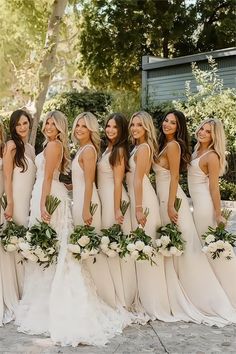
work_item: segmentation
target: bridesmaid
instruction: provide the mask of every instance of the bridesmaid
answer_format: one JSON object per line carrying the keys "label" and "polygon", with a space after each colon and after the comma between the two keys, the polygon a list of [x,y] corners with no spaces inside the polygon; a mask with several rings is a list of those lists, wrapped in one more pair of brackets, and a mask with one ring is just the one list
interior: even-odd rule
{"label": "bridesmaid", "polygon": [[[7,199],[7,206],[4,215],[6,220],[10,220],[12,219],[18,224],[26,226],[28,225],[30,201],[32,190],[35,178],[36,168],[34,162],[35,156],[34,149],[28,142],[28,137],[31,125],[31,118],[29,114],[23,110],[20,109],[13,112],[10,118],[10,131],[11,139],[7,142],[4,150],[3,161],[4,179],[5,191]],[[15,255],[15,262],[19,292],[20,298],[22,294],[24,277],[24,270],[23,265],[19,263],[21,259],[17,252]],[[22,187],[24,187],[24,193],[22,193]]]}
{"label": "bridesmaid", "polygon": [[[155,166],[157,191],[161,207],[161,216],[163,225],[171,221],[177,223],[182,235],[186,242],[184,254],[175,259],[176,270],[179,278],[184,290],[187,294],[191,301],[202,314],[202,320],[205,324],[222,326],[236,321],[236,313],[232,307],[225,293],[219,283],[208,262],[206,257],[201,250],[201,246],[194,224],[186,196],[178,183],[179,177],[179,170],[185,167],[190,158],[190,154],[188,150],[188,140],[185,116],[182,112],[174,110],[166,114],[162,123],[159,139],[159,144],[160,152],[158,156],[158,161]],[[178,214],[174,207],[174,203],[176,196],[182,199],[181,207]]]}
{"label": "bridesmaid", "polygon": [[[120,113],[113,113],[108,117],[105,128],[105,133],[108,143],[107,148],[98,163],[98,190],[101,201],[102,209],[102,228],[108,228],[115,224],[121,224],[124,234],[128,234],[131,228],[130,213],[130,208],[123,218],[120,207],[122,200],[129,202],[128,196],[123,184],[125,173],[129,170],[128,161],[129,157],[128,146],[128,123],[124,115]],[[131,309],[136,295],[137,287],[135,267],[134,261],[130,260],[126,261],[122,260],[118,257],[113,258],[108,258],[108,262],[114,284],[118,302],[128,309]]]}
{"label": "bridesmaid", "polygon": [[[14,260],[14,255],[10,253],[4,251],[0,244],[0,326],[5,323],[7,323],[14,319],[14,315],[15,309],[17,305],[19,297],[16,275]],[[3,168],[3,161],[2,163],[5,139],[4,126],[0,119],[0,199],[2,196],[4,191]],[[0,210],[0,224],[4,222],[3,217],[2,210]]]}
{"label": "bridesmaid", "polygon": [[[72,163],[73,202],[73,207],[72,212],[74,225],[86,224],[95,227],[96,232],[100,234],[101,226],[101,207],[100,202],[95,184],[95,177],[97,157],[100,151],[100,143],[99,128],[97,119],[91,112],[85,112],[78,115],[73,123],[72,134],[72,141],[80,146]],[[107,258],[103,253],[96,256],[96,263],[93,263],[93,259],[91,258],[86,261],[87,266],[95,284],[99,295],[106,303],[115,308],[116,306],[115,291],[108,265]],[[93,217],[90,212],[90,203],[96,203],[98,207]]]}
{"label": "bridesmaid", "polygon": [[[208,226],[215,227],[221,223],[226,221],[221,214],[221,202],[219,186],[219,176],[224,174],[226,166],[225,153],[225,136],[222,123],[217,119],[210,118],[203,121],[197,129],[196,134],[197,141],[192,158],[191,164],[188,169],[188,185],[194,208],[193,213],[195,225],[200,239],[203,234],[208,230]],[[209,256],[209,261],[217,277],[230,300],[232,305],[236,308],[236,287],[232,279],[236,279],[236,256],[229,261],[219,258],[213,259]]]}

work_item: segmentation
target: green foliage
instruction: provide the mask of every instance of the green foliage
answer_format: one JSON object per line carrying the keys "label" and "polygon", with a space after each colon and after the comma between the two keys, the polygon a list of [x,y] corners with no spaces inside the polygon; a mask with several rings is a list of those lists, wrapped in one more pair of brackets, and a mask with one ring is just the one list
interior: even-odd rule
{"label": "green foliage", "polygon": [[233,151],[236,147],[236,127],[235,122],[236,100],[236,89],[223,89],[223,83],[219,76],[216,62],[212,57],[208,57],[209,66],[209,70],[207,71],[200,70],[194,62],[192,65],[192,69],[193,75],[197,83],[198,91],[197,93],[192,93],[190,89],[190,83],[186,82],[186,101],[173,101],[175,108],[183,111],[188,119],[188,125],[190,133],[193,137],[196,129],[200,122],[208,117],[218,118],[220,120],[224,123],[224,127],[227,138],[229,150]]}
{"label": "green foliage", "polygon": [[221,178],[220,181],[220,187],[221,199],[224,200],[230,200],[235,201],[236,199],[236,184],[231,182],[226,181],[224,178]]}
{"label": "green foliage", "polygon": [[83,259],[87,259],[90,255],[94,257],[94,263],[96,260],[95,255],[99,252],[100,238],[100,237],[96,232],[94,227],[86,225],[77,225],[70,236],[69,240],[68,249],[73,255],[77,260]]}
{"label": "green foliage", "polygon": [[45,103],[44,108],[44,112],[54,110],[56,109],[62,111],[66,115],[68,119],[70,129],[74,120],[78,114],[84,111],[89,111],[101,117],[105,113],[107,113],[109,105],[111,104],[111,95],[107,93],[95,91],[85,91],[81,92],[75,91],[68,92],[64,92],[53,97]]}
{"label": "green foliage", "polygon": [[140,92],[126,90],[122,90],[116,91],[118,90],[111,90],[113,91],[109,91],[111,95],[112,99],[111,103],[109,107],[109,111],[110,113],[115,112],[120,112],[122,113],[129,119],[133,113],[139,111],[141,108],[141,101]]}

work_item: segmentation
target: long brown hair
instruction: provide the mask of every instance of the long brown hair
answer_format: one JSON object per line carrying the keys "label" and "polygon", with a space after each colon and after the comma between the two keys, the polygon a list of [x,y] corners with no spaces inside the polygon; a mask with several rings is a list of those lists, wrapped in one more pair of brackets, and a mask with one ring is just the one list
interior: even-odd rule
{"label": "long brown hair", "polygon": [[10,117],[9,126],[11,139],[15,142],[16,150],[14,158],[14,164],[19,167],[21,168],[21,172],[25,172],[28,168],[27,160],[25,157],[25,146],[23,141],[19,136],[16,131],[16,127],[21,117],[21,116],[25,116],[28,119],[30,128],[31,128],[32,120],[31,116],[25,111],[21,109],[20,109],[13,112]]}
{"label": "long brown hair", "polygon": [[[177,124],[177,129],[175,134],[175,138],[178,143],[179,143],[181,150],[180,166],[180,170],[185,170],[187,166],[190,162],[191,161],[191,157],[189,139],[187,128],[185,115],[180,111],[176,110],[173,110],[166,113],[162,121],[163,122],[167,116],[167,115],[172,114],[175,116]],[[162,125],[160,129],[159,140],[159,152],[161,152],[164,147],[166,143],[166,137],[164,133],[163,134]]]}
{"label": "long brown hair", "polygon": [[[109,162],[112,167],[120,163],[121,157],[124,158],[125,168],[125,172],[129,171],[129,162],[128,164],[129,158],[128,137],[128,122],[126,118],[123,114],[119,113],[113,113],[108,116],[106,123],[105,130],[111,118],[112,119],[114,119],[117,127],[117,130],[118,134],[116,140],[112,146],[111,154],[110,154],[109,158]],[[107,138],[106,136],[107,140],[110,140]]]}

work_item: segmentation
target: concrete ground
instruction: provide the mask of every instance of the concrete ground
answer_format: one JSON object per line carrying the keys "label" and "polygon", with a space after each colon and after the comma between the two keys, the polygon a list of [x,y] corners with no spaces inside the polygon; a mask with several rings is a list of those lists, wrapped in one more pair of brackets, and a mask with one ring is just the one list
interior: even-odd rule
{"label": "concrete ground", "polygon": [[16,328],[11,324],[0,329],[0,354],[70,354],[74,353],[83,354],[109,354],[113,353],[118,354],[145,354],[149,353],[162,354],[168,353],[171,354],[197,354],[236,353],[236,326],[232,325],[221,328],[185,323],[181,322],[177,323],[166,323],[155,321],[144,326],[134,325],[125,329],[123,334],[112,339],[111,342],[104,347],[81,346],[75,347],[77,348],[53,346],[50,339],[39,336],[31,336],[16,332]]}
{"label": "concrete ground", "polygon": [[[16,331],[16,327],[12,324],[9,324],[4,327],[0,328],[0,354],[70,354],[74,353],[83,354],[145,354],[149,353],[162,354],[166,353],[171,354],[202,354],[231,353],[236,354],[236,325],[227,326],[223,328],[211,327],[189,323],[177,322],[179,323],[166,323],[155,321],[143,326],[133,325],[125,329],[122,335],[114,337],[105,347],[79,346],[75,348],[54,346],[49,339],[42,336],[33,336],[25,335]],[[236,233],[236,202],[224,206],[233,208],[233,214],[230,222],[228,226],[229,230]],[[236,287],[236,279],[233,280]]]}

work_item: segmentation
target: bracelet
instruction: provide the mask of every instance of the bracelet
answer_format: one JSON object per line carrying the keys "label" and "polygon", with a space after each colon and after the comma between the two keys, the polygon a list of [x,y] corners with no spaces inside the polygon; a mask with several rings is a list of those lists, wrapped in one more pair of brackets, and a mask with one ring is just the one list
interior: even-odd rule
{"label": "bracelet", "polygon": [[142,208],[142,205],[136,205],[135,208],[137,209],[138,208]]}

